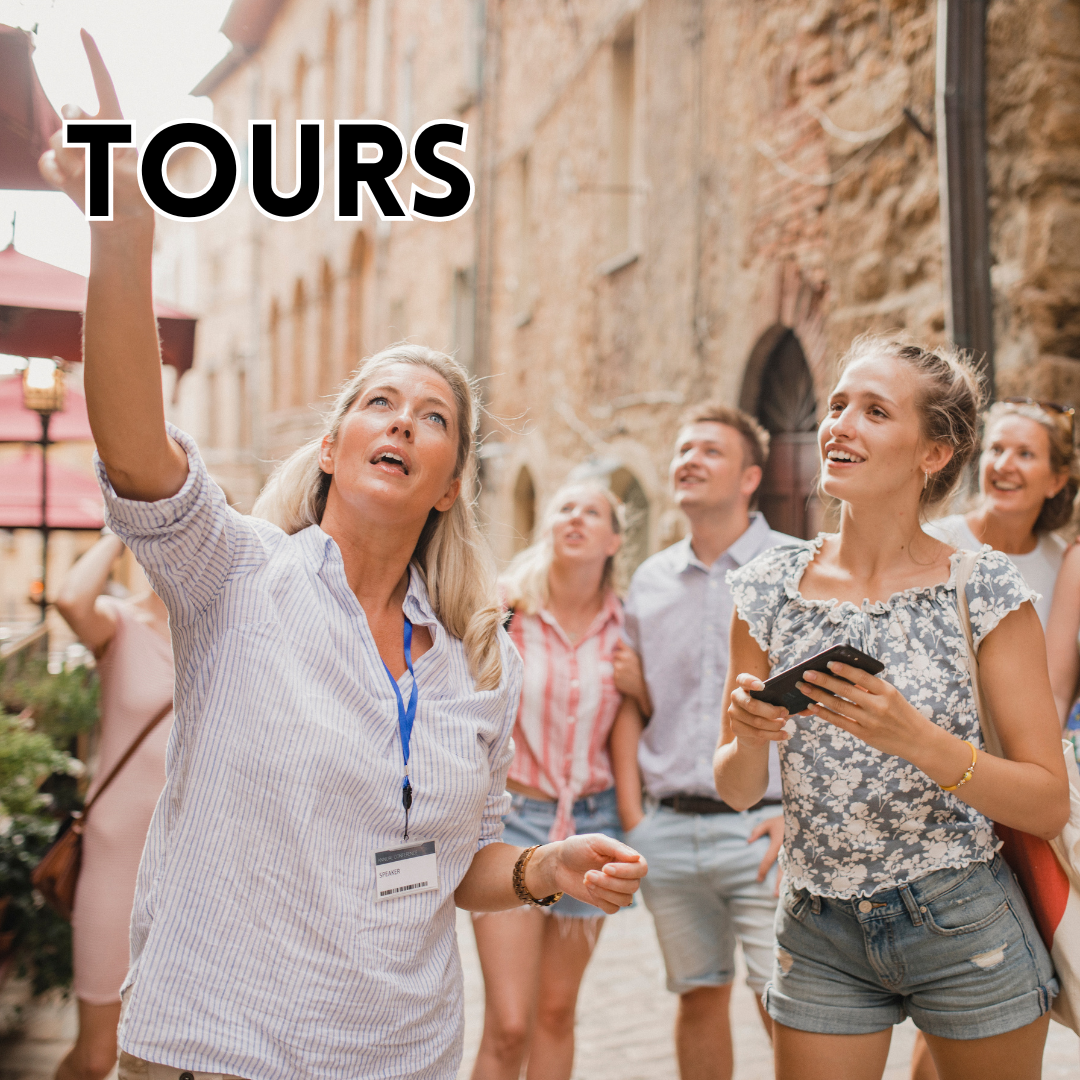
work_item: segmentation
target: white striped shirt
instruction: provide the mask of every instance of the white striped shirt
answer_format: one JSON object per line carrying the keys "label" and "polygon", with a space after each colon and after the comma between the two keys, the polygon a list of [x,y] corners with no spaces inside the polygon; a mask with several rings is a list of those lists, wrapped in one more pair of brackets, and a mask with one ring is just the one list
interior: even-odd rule
{"label": "white striped shirt", "polygon": [[409,838],[437,841],[439,889],[376,903],[373,852],[402,842],[402,762],[395,696],[362,609],[349,587],[338,545],[315,525],[290,537],[275,526],[234,512],[208,475],[191,438],[171,427],[170,434],[188,453],[190,474],[177,496],[149,504],[118,498],[98,461],[110,526],[129,544],[169,609],[176,664],[176,720],[169,746],[166,786],[156,809],[141,864],[132,922],[132,960],[119,1045],[131,1055],[178,1068],[264,1080],[355,1080],[359,1078],[453,1078],[462,1053],[463,1004],[453,895],[478,848],[501,839],[505,776],[513,751],[510,737],[521,686],[521,662],[507,636],[501,633],[503,678],[495,691],[476,691],[462,644],[436,621],[420,576],[413,571],[403,609],[412,622],[429,628],[435,645],[414,663],[420,697],[411,741],[410,774],[415,791]]}

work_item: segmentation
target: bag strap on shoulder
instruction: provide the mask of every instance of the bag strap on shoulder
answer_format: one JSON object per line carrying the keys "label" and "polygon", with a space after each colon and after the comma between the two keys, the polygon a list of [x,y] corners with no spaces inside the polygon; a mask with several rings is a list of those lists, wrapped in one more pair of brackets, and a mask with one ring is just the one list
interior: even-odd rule
{"label": "bag strap on shoulder", "polygon": [[144,741],[163,719],[173,708],[173,703],[171,699],[167,704],[160,709],[142,730],[107,776],[92,798],[84,807],[81,815],[84,820],[93,806],[113,781]]}
{"label": "bag strap on shoulder", "polygon": [[968,671],[978,711],[984,749],[993,756],[1004,757],[1001,745],[982,691],[978,663],[966,594],[966,587],[980,552],[967,550],[961,552],[956,575],[956,602],[960,624],[965,636]]}

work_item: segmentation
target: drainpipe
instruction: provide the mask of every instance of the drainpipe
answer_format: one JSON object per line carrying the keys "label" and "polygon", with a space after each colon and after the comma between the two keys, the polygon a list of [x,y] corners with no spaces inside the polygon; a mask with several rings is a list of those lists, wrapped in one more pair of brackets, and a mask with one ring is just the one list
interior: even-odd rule
{"label": "drainpipe", "polygon": [[947,335],[958,347],[972,351],[986,378],[989,394],[994,393],[993,314],[990,272],[989,219],[985,134],[985,32],[987,0],[938,0],[937,31],[936,111],[946,319]]}

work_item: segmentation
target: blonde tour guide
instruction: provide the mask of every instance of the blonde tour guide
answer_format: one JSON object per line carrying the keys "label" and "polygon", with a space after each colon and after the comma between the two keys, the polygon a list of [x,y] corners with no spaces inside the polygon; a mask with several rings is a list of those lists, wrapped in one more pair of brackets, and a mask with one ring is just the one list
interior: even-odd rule
{"label": "blonde tour guide", "polygon": [[[169,611],[176,663],[176,720],[169,746],[166,785],[153,818],[139,872],[119,1034],[121,1080],[190,1080],[203,1074],[252,1080],[355,1080],[366,1077],[453,1078],[462,1047],[462,978],[455,937],[455,907],[489,912],[527,903],[552,904],[564,893],[611,913],[629,904],[646,867],[634,851],[607,835],[582,835],[524,850],[501,842],[511,732],[521,692],[521,663],[502,626],[491,561],[468,502],[474,482],[474,402],[464,370],[448,356],[417,346],[392,347],[366,360],[342,388],[322,435],[279,467],[249,518],[230,509],[187,435],[165,424],[151,295],[152,212],[138,190],[134,151],[116,154],[113,220],[92,222],[92,262],[85,321],[85,390],[110,525],[135,552]],[[83,150],[64,150],[58,136],[40,165],[47,180],[82,202]],[[121,116],[113,86],[93,41],[85,37],[103,119]]]}

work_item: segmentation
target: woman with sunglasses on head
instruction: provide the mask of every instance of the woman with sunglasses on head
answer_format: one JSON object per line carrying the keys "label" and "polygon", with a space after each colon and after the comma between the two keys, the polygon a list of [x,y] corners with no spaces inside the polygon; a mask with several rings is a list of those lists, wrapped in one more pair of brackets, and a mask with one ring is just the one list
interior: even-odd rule
{"label": "woman with sunglasses on head", "polygon": [[[1058,403],[1022,398],[1010,398],[994,403],[985,415],[979,470],[979,503],[971,512],[940,518],[926,526],[927,532],[960,549],[979,549],[984,543],[1008,555],[1028,585],[1040,595],[1033,603],[1046,633],[1047,653],[1053,686],[1054,674],[1054,636],[1049,625],[1054,592],[1067,544],[1056,532],[1070,522],[1080,479],[1073,441],[1074,410]],[[936,1080],[937,1075],[927,1044],[920,1033],[913,1048],[911,1080]],[[1076,655],[1076,632],[1070,645]]]}
{"label": "woman with sunglasses on head", "polygon": [[[1068,821],[1069,793],[1034,595],[1006,555],[981,548],[963,586],[985,695],[1007,758],[985,754],[957,593],[962,553],[922,531],[926,512],[949,496],[978,445],[979,388],[973,370],[948,351],[868,335],[856,341],[844,359],[819,430],[823,491],[841,502],[839,532],[779,546],[729,574],[735,604],[721,741],[715,756],[715,781],[721,797],[733,807],[753,805],[768,784],[768,743],[779,742],[785,815],[784,882],[776,920],[777,957],[764,1002],[773,1020],[777,1080],[879,1080],[885,1067],[893,1026],[910,1016],[924,1033],[942,1080],[1037,1080],[1057,979],[1024,898],[996,847],[993,820],[1049,839]],[[842,662],[808,674],[796,686],[812,703],[797,716],[752,696],[771,675],[841,643],[856,647],[886,665],[880,678]]]}
{"label": "woman with sunglasses on head", "polygon": [[1028,399],[1009,399],[994,403],[985,415],[979,470],[979,502],[970,512],[937,519],[925,527],[929,533],[959,549],[977,549],[986,544],[1008,555],[1030,587],[1041,595],[1034,604],[1043,626],[1047,626],[1056,580],[1067,544],[1056,532],[1071,521],[1074,499],[1080,486],[1080,472],[1073,446],[1073,410],[1050,402],[1041,403]]}
{"label": "woman with sunglasses on head", "polygon": [[[133,151],[116,152],[113,219],[91,222],[91,267],[85,319],[85,392],[110,525],[134,551],[169,610],[177,670],[176,711],[164,791],[154,814],[139,872],[119,1034],[121,1080],[177,1080],[201,1073],[252,1080],[346,1080],[377,1075],[452,1080],[463,1045],[462,981],[455,934],[455,905],[482,912],[552,901],[563,891],[612,913],[629,903],[645,868],[634,852],[608,836],[576,836],[523,850],[501,842],[512,729],[521,686],[520,661],[503,629],[491,560],[469,504],[475,476],[475,405],[467,375],[451,357],[419,346],[394,346],[364,361],[343,387],[326,420],[325,432],[279,466],[256,504],[258,520],[230,509],[188,436],[165,423],[151,285],[154,214],[140,194]],[[82,203],[84,151],[62,148],[59,132],[41,164],[44,177]],[[115,92],[95,45],[84,36],[103,118],[120,118]]]}
{"label": "woman with sunglasses on head", "polygon": [[[619,839],[621,833],[615,785],[640,785],[636,754],[638,718],[615,687],[612,657],[623,626],[622,605],[615,591],[616,560],[623,543],[624,507],[615,494],[596,483],[571,483],[556,492],[537,531],[537,541],[513,559],[499,582],[510,613],[509,632],[524,661],[524,683],[514,730],[515,753],[506,784],[514,799],[504,821],[504,840],[522,846],[559,840],[578,832],[599,832]],[[485,1015],[483,1035],[472,1075],[473,1080],[517,1080],[525,1060],[527,1080],[569,1080],[573,1066],[575,1013],[579,987],[606,913],[592,905],[566,896],[551,908],[476,915],[473,922],[485,983]]]}

